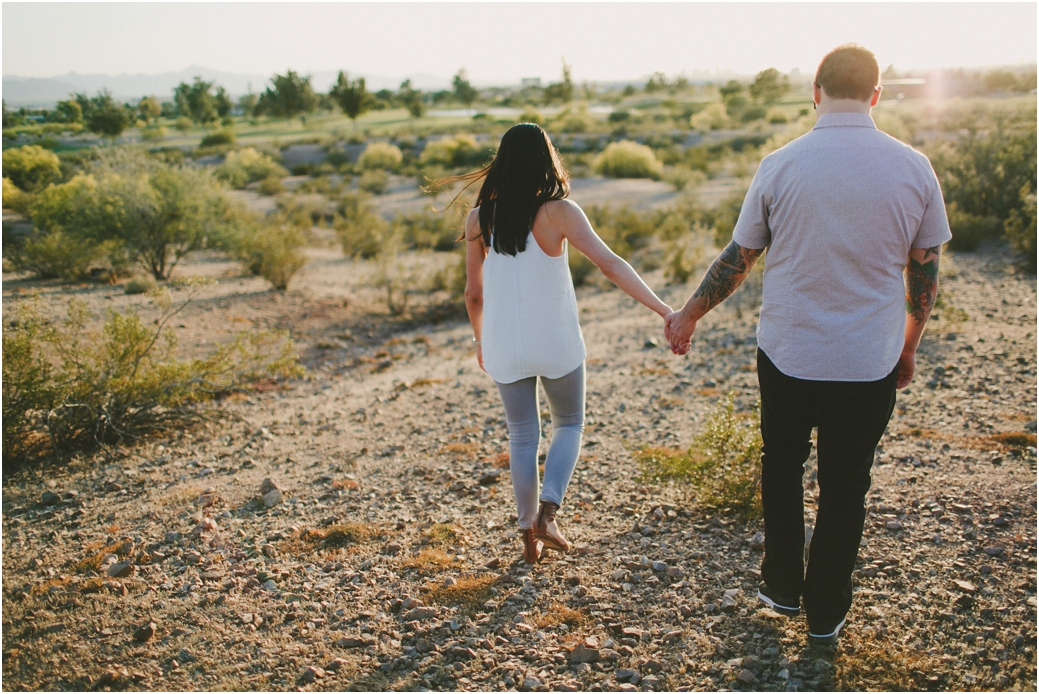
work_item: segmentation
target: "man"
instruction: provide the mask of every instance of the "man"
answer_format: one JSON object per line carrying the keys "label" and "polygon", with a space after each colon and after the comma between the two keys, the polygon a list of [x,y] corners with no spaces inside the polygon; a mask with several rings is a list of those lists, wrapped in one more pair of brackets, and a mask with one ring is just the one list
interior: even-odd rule
{"label": "man", "polygon": [[[861,538],[873,456],[894,407],[896,388],[904,388],[913,378],[916,351],[936,296],[941,245],[951,238],[939,183],[926,157],[876,129],[870,113],[880,99],[879,67],[872,52],[851,43],[833,50],[820,63],[812,89],[819,120],[812,131],[763,159],[745,199],[730,244],[721,252],[684,308],[666,318],[665,333],[675,354],[686,354],[698,320],[737,288],[767,247],[758,333],[757,367],[761,399],[762,495],[766,541],[759,598],[774,610],[789,617],[799,615],[802,599],[811,643],[834,644],[844,624],[852,599],[851,577]],[[818,427],[819,509],[805,570],[804,549],[803,471],[811,449],[811,428]]]}

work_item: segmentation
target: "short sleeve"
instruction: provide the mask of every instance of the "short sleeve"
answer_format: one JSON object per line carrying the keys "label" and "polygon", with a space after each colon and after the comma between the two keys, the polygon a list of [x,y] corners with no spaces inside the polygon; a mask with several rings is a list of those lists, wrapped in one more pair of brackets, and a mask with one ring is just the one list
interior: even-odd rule
{"label": "short sleeve", "polygon": [[942,245],[952,238],[943,197],[937,178],[931,169],[930,173],[933,180],[933,190],[931,198],[925,210],[916,234],[911,245],[912,248],[930,248]]}
{"label": "short sleeve", "polygon": [[771,231],[768,225],[770,197],[766,190],[769,186],[767,182],[770,178],[767,171],[766,161],[763,161],[757,172],[745,197],[733,233],[733,240],[741,247],[751,249],[765,249],[771,242]]}

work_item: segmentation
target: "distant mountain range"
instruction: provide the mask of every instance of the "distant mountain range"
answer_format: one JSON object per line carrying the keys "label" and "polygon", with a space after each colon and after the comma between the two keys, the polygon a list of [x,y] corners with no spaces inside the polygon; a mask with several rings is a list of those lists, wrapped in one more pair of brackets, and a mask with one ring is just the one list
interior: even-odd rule
{"label": "distant mountain range", "polygon": [[[29,107],[53,107],[57,101],[67,99],[70,93],[85,92],[91,95],[106,87],[118,101],[136,100],[147,95],[155,95],[160,101],[171,100],[173,88],[181,82],[191,82],[196,75],[224,87],[234,97],[251,91],[261,93],[269,84],[270,75],[253,75],[224,72],[200,66],[192,66],[179,71],[152,75],[137,74],[105,75],[81,75],[74,72],[51,78],[32,78],[13,75],[2,75],[2,98],[8,108]],[[413,87],[426,91],[451,88],[451,79],[428,74],[414,74],[398,78],[365,75],[368,90],[397,89],[405,79],[411,79]],[[339,71],[298,72],[312,76],[312,84],[317,91],[327,91],[336,80]],[[352,80],[360,75],[348,73]]]}

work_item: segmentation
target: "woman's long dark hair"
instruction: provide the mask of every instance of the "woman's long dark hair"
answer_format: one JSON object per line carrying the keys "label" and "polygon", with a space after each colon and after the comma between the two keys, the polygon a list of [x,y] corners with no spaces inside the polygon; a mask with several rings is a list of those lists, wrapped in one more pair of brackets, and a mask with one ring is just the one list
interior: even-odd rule
{"label": "woman's long dark hair", "polygon": [[495,157],[487,167],[471,173],[446,179],[442,182],[468,181],[459,196],[471,185],[483,177],[484,181],[475,203],[479,208],[479,222],[484,244],[503,254],[514,255],[525,250],[526,239],[539,209],[546,201],[564,199],[569,193],[569,177],[547,133],[536,124],[524,123],[512,127],[503,136]]}

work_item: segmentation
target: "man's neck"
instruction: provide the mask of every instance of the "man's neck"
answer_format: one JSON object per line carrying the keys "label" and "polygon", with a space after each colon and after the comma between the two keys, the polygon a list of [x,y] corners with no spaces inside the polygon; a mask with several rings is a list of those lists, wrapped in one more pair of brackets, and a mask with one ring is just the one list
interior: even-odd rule
{"label": "man's neck", "polygon": [[870,115],[871,111],[870,102],[853,99],[832,99],[823,97],[817,107],[817,115],[820,116],[830,113],[857,113],[866,115]]}

